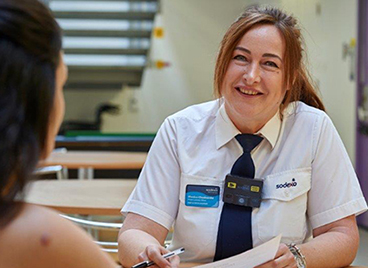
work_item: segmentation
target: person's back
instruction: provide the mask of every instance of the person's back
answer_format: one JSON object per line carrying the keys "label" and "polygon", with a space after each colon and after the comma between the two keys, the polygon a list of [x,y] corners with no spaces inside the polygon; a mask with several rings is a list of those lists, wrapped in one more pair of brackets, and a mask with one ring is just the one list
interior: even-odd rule
{"label": "person's back", "polygon": [[0,230],[0,267],[22,268],[23,267],[52,268],[79,267],[113,267],[114,263],[98,246],[92,243],[91,239],[83,230],[62,218],[55,212],[51,210],[33,205],[24,205],[15,219],[4,228]]}
{"label": "person's back", "polygon": [[63,86],[67,79],[67,69],[63,61],[63,55],[61,51],[61,31],[50,11],[39,0],[0,0],[0,162],[0,267],[8,268],[34,267],[41,268],[60,267],[97,268],[101,267],[106,268],[117,266],[113,260],[97,246],[83,230],[62,218],[54,211],[32,205],[25,204],[22,200],[23,189],[32,175],[39,160],[47,157],[54,148],[55,138],[63,118],[64,108]]}

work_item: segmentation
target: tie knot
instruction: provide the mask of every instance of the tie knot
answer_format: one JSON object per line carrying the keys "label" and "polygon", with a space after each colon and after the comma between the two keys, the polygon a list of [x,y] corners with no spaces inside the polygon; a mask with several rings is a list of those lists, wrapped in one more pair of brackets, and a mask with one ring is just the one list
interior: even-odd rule
{"label": "tie knot", "polygon": [[250,153],[263,139],[262,137],[256,135],[250,134],[239,134],[235,137],[242,147],[244,152],[246,153]]}

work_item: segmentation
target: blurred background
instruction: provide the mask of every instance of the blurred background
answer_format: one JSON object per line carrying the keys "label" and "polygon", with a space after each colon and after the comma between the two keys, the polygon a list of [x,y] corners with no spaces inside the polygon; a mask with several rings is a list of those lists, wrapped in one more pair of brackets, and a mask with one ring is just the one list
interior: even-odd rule
{"label": "blurred background", "polygon": [[[348,150],[350,157],[354,160],[356,93],[356,79],[351,79],[351,73],[355,66],[353,53],[345,54],[346,44],[354,50],[357,37],[358,0],[269,0],[265,1],[229,0],[184,0],[138,1],[67,1],[55,0],[49,2],[65,32],[64,43],[66,58],[70,71],[70,79],[65,91],[66,103],[65,121],[77,120],[94,121],[96,108],[103,103],[112,103],[120,106],[119,114],[104,114],[101,128],[101,132],[128,133],[140,132],[145,133],[155,133],[165,117],[189,105],[213,99],[212,89],[214,64],[220,41],[227,28],[248,4],[269,4],[281,7],[299,19],[305,39],[310,71],[318,84],[328,111],[340,133]],[[93,74],[92,68],[101,68],[105,74],[105,84]],[[142,68],[141,77],[132,71],[130,77],[123,79],[130,70]],[[127,3],[126,10],[133,10],[131,15],[126,14],[123,3]],[[114,77],[120,71],[120,81]],[[120,8],[121,15],[116,14]],[[81,66],[87,67],[85,72]],[[139,77],[134,80],[133,75]],[[121,70],[125,67],[125,73]]]}
{"label": "blurred background", "polygon": [[[65,60],[69,68],[69,79],[65,88],[66,112],[62,129],[57,139],[57,146],[80,150],[114,150],[147,151],[158,128],[166,117],[187,106],[213,99],[213,72],[220,41],[227,28],[241,13],[246,6],[252,4],[268,4],[280,7],[298,18],[304,35],[309,70],[319,88],[328,113],[336,127],[356,168],[364,193],[368,196],[368,114],[366,79],[368,61],[367,30],[368,22],[367,17],[368,9],[367,0],[181,0],[111,0],[107,1],[97,0],[83,1],[43,0],[51,8],[64,31]],[[368,215],[359,218],[361,227],[368,227]]]}
{"label": "blurred background", "polygon": [[121,134],[153,135],[167,116],[187,106],[213,99],[213,76],[215,61],[221,39],[226,30],[248,4],[269,4],[282,8],[299,19],[306,45],[309,69],[319,88],[328,112],[340,134],[352,161],[356,164],[357,106],[357,82],[356,61],[358,33],[358,0],[177,0],[83,1],[43,0],[50,6],[64,31],[64,41],[65,59],[69,69],[69,79],[65,89],[66,111],[62,134],[71,136],[85,136],[88,132],[75,132],[75,130],[94,130],[93,134],[101,133],[117,137]]}

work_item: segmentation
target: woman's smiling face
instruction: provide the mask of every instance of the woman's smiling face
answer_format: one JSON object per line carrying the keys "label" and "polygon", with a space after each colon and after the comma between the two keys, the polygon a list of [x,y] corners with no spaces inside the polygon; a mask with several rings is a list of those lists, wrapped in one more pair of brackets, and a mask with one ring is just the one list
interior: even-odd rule
{"label": "woman's smiling face", "polygon": [[279,30],[274,25],[260,25],[252,28],[247,32],[243,36],[234,49],[231,60],[227,69],[222,86],[221,92],[225,100],[225,108],[228,115],[236,127],[243,133],[255,133],[265,125],[277,112],[286,92],[284,85],[284,64],[285,44],[284,39]]}

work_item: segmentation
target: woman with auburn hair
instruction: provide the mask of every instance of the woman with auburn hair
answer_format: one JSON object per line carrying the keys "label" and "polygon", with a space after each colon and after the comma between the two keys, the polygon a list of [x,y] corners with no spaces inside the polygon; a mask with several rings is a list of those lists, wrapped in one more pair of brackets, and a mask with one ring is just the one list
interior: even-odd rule
{"label": "woman with auburn hair", "polygon": [[0,237],[0,267],[10,267],[14,268],[27,267],[79,267],[116,267],[114,261],[98,247],[84,231],[61,217],[55,211],[22,202],[23,196],[23,189],[30,178],[39,160],[47,157],[54,148],[54,141],[64,114],[64,106],[63,87],[67,77],[67,69],[64,63],[61,48],[61,30],[49,10],[43,4],[36,0],[0,0],[0,138],[1,142],[0,151]]}
{"label": "woman with auburn hair", "polygon": [[[347,266],[354,260],[359,243],[359,237],[355,217],[368,209],[360,188],[355,172],[340,138],[330,119],[327,115],[305,68],[303,61],[302,37],[296,19],[276,8],[251,6],[230,27],[222,40],[215,70],[214,86],[217,100],[189,107],[167,118],[158,132],[134,191],[121,211],[127,215],[119,236],[120,261],[125,267],[149,258],[159,267],[177,267],[180,260],[178,256],[166,261],[161,255],[176,247],[185,247],[185,253],[180,256],[184,261],[207,262],[224,259],[248,250],[282,234],[281,243],[274,259],[257,267],[329,268]],[[172,242],[168,250],[162,246],[169,229],[174,226]]]}

